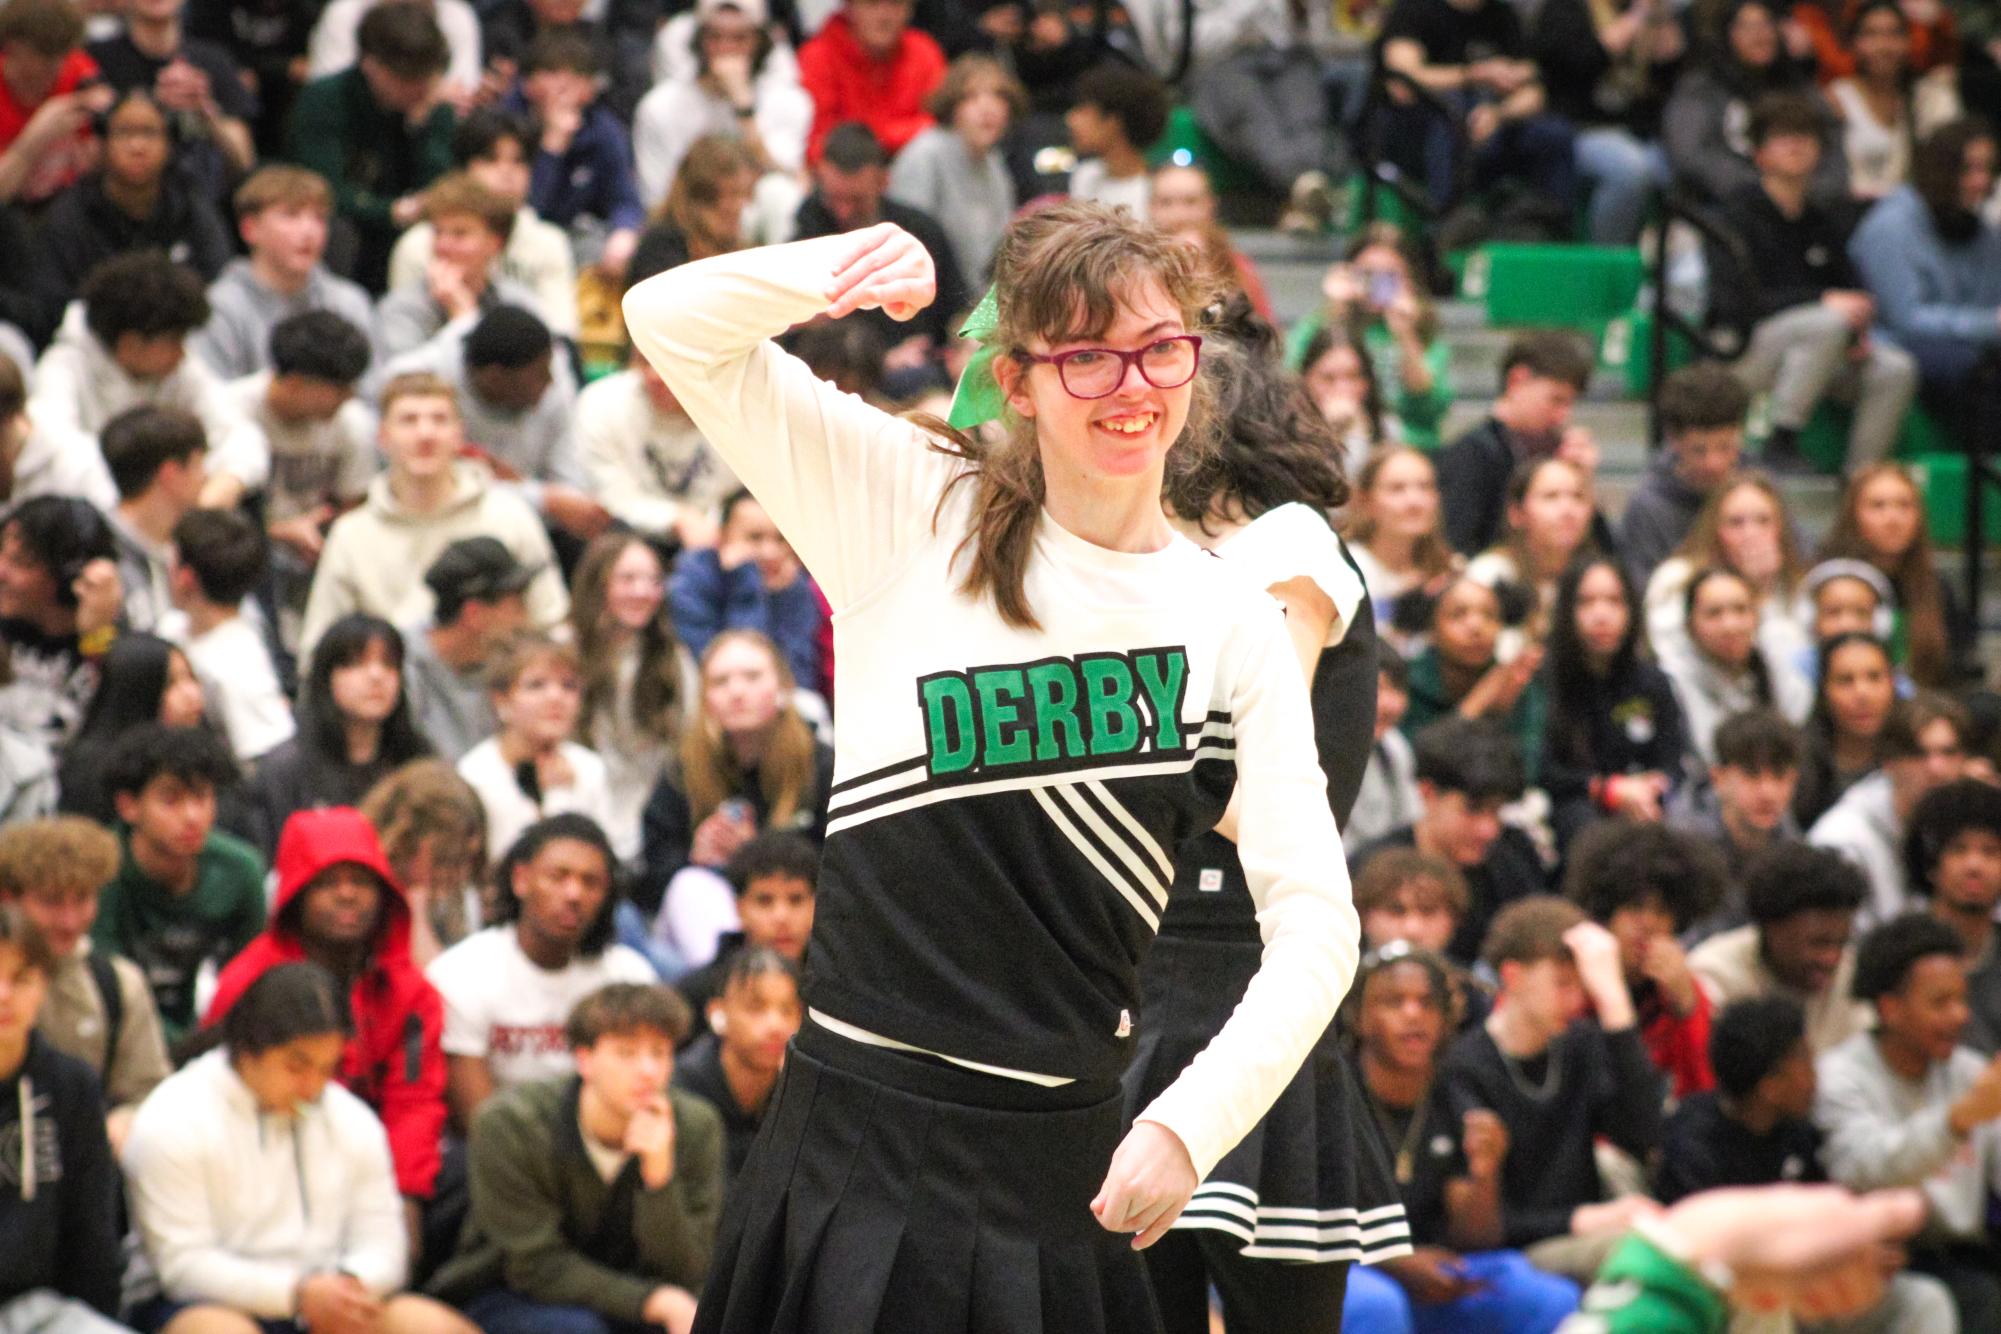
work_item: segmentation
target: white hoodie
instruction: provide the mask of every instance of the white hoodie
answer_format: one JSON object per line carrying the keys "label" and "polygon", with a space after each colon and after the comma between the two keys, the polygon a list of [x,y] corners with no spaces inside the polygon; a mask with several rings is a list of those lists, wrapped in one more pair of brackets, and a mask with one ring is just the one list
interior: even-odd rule
{"label": "white hoodie", "polygon": [[386,1134],[371,1109],[337,1083],[330,1083],[318,1103],[294,1117],[264,1114],[220,1048],[195,1061],[160,1084],[139,1108],[121,1155],[133,1219],[166,1297],[176,1301],[212,1301],[268,1320],[294,1316],[296,1285],[309,1274],[336,1270],[355,1276],[374,1297],[397,1292],[406,1279],[407,1237]]}

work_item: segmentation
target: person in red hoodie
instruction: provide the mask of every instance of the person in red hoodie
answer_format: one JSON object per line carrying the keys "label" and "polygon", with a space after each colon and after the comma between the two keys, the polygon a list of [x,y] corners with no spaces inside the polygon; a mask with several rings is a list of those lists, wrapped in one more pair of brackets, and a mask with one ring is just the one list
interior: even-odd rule
{"label": "person in red hoodie", "polygon": [[439,1172],[445,1116],[446,1067],[441,1047],[443,1001],[410,957],[410,909],[371,824],[354,808],[302,809],[285,822],[276,851],[277,894],[269,925],[222,970],[204,1025],[213,1027],[257,978],[279,964],[307,958],[347,981],[353,1030],[342,1059],[340,1082],[375,1111],[385,1126],[413,1240],[420,1236],[421,1204],[431,1196]]}
{"label": "person in red hoodie", "polygon": [[910,27],[915,0],[850,0],[797,52],[801,83],[814,102],[814,116],[808,146],[808,163],[818,163],[826,134],[837,125],[854,120],[866,124],[891,156],[935,120],[925,109],[925,102],[942,81],[947,63],[941,47],[931,36]]}
{"label": "person in red hoodie", "polygon": [[1713,1089],[1715,1080],[1708,1052],[1712,1007],[1703,988],[1698,985],[1677,936],[1714,913],[1729,882],[1729,870],[1719,850],[1697,836],[1656,824],[1609,818],[1588,826],[1572,843],[1564,886],[1566,895],[1615,937],[1644,1043],[1655,1066],[1668,1076],[1674,1099]]}

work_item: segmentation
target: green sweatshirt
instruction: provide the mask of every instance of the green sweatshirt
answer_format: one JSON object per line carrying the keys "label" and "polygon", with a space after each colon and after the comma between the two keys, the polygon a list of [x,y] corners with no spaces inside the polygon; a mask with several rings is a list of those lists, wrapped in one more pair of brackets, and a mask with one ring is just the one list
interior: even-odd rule
{"label": "green sweatshirt", "polygon": [[1582,1299],[1579,1311],[1559,1328],[1558,1334],[1719,1334],[1727,1326],[1729,1311],[1720,1294],[1689,1267],[1673,1258],[1645,1237],[1633,1233],[1620,1243]]}
{"label": "green sweatshirt", "polygon": [[633,1160],[608,1184],[584,1147],[578,1116],[581,1081],[573,1076],[523,1085],[492,1097],[475,1117],[469,1142],[471,1209],[456,1254],[427,1285],[431,1295],[461,1305],[484,1293],[502,1287],[534,1303],[582,1306],[613,1320],[639,1322],[649,1294],[666,1283],[699,1292],[711,1259],[721,1209],[723,1137],[719,1114],[705,1102],[675,1089],[668,1092],[676,1129],[674,1175],[660,1191],[645,1189]]}

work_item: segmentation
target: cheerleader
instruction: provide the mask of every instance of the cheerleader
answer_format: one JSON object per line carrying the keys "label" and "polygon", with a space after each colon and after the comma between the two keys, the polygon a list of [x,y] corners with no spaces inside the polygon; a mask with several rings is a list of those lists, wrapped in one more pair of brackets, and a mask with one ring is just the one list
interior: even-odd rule
{"label": "cheerleader", "polygon": [[[625,318],[639,348],[780,526],[835,608],[841,720],[803,1025],[727,1213],[695,1327],[706,1334],[1158,1331],[1139,1251],[1166,1232],[1200,1181],[1265,1112],[1318,1040],[1356,968],[1359,931],[1312,741],[1312,714],[1281,614],[1250,580],[1173,532],[1160,506],[1164,476],[1196,463],[1207,433],[1198,318],[1213,295],[1194,255],[1149,226],[1099,206],[1066,203],[1013,223],[995,259],[996,291],[971,330],[984,344],[962,383],[957,423],[1000,417],[999,444],[888,415],[823,383],[768,340],[796,323],[875,307],[906,320],[934,298],[934,273],[923,247],[895,226],[717,257],[656,276],[628,293]],[[1135,1045],[1140,963],[1168,898],[1172,848],[1217,823],[1240,788],[1239,847],[1266,941],[1264,964],[1214,1041],[1126,1130],[1120,1079]]]}
{"label": "cheerleader", "polygon": [[[1347,1268],[1409,1253],[1410,1235],[1391,1162],[1330,1025],[1270,1112],[1209,1174],[1171,1230],[1146,1256],[1167,1334],[1201,1334],[1208,1329],[1208,1291],[1217,1289],[1229,1334],[1301,1334],[1339,1330]],[[1324,517],[1348,499],[1336,441],[1275,357],[1269,326],[1245,317],[1212,357],[1226,429],[1213,462],[1168,486],[1167,502],[1181,532],[1252,575],[1279,600],[1310,691],[1318,751],[1327,779],[1324,800],[1341,820],[1353,804],[1368,759],[1375,717],[1376,624],[1362,580]],[[1222,830],[1200,834],[1176,850],[1176,874],[1157,940],[1143,970],[1142,1035],[1125,1085],[1135,1113],[1150,1103],[1215,1036],[1260,965],[1262,946],[1255,909],[1227,815]]]}

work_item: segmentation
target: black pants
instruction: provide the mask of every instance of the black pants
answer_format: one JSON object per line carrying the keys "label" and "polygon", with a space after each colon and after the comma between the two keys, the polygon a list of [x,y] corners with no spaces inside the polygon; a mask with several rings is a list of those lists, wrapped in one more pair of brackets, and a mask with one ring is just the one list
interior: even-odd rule
{"label": "black pants", "polygon": [[1938,1279],[1948,1287],[1960,1319],[1960,1327],[1967,1334],[2001,1330],[2001,1259],[1988,1246],[1956,1245],[1911,1251],[1910,1268]]}
{"label": "black pants", "polygon": [[1339,1334],[1349,1262],[1303,1263],[1245,1258],[1241,1253],[1241,1242],[1233,1236],[1210,1229],[1171,1230],[1143,1254],[1161,1312],[1164,1334],[1207,1334],[1209,1327],[1208,1289],[1213,1285],[1221,1297],[1227,1334]]}

